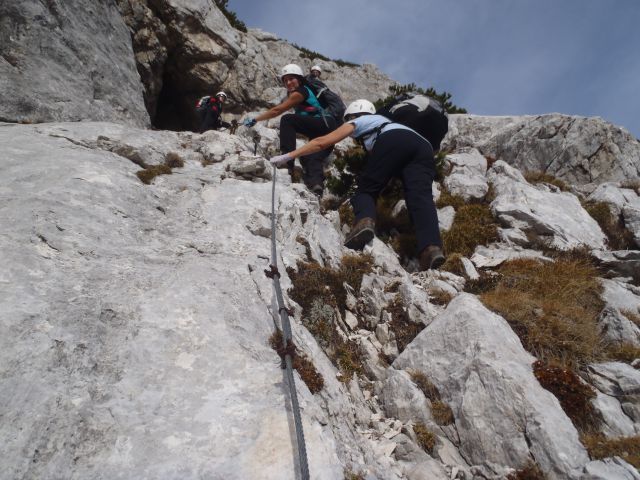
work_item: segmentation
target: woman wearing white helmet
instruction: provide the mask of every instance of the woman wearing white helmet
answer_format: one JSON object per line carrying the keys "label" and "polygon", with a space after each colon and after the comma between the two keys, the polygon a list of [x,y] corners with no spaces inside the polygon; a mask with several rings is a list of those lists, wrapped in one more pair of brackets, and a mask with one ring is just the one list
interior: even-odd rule
{"label": "woman wearing white helmet", "polygon": [[[287,98],[280,104],[260,114],[254,118],[248,118],[243,121],[243,125],[251,127],[258,121],[266,120],[277,117],[293,108],[295,113],[283,115],[280,122],[280,148],[282,153],[286,153],[295,149],[296,141],[296,134],[301,134],[311,139],[324,135],[333,130],[336,126],[335,119],[324,111],[314,93],[307,85],[302,69],[297,64],[289,64],[281,69],[281,79],[287,91]],[[306,156],[300,160],[304,168],[304,182],[315,194],[322,194],[324,179],[322,160],[328,156],[333,146],[315,151],[312,156]],[[293,158],[287,165],[289,172],[293,173],[294,162]]]}
{"label": "woman wearing white helmet", "polygon": [[432,183],[436,173],[432,147],[427,140],[408,127],[394,122],[376,113],[374,105],[367,100],[361,99],[353,102],[346,109],[344,117],[346,123],[327,135],[317,138],[300,148],[271,159],[274,164],[288,162],[301,155],[306,155],[323,150],[350,136],[360,140],[369,154],[366,165],[357,179],[357,189],[351,200],[355,215],[355,223],[345,240],[345,247],[360,250],[375,236],[376,198],[392,177],[401,177],[407,208],[416,230],[417,250],[422,270],[439,268],[445,260],[441,247],[438,218],[432,195]]}
{"label": "woman wearing white helmet", "polygon": [[320,66],[319,65],[315,65],[311,67],[310,74],[311,76],[316,78],[320,78],[321,74],[322,71]]}

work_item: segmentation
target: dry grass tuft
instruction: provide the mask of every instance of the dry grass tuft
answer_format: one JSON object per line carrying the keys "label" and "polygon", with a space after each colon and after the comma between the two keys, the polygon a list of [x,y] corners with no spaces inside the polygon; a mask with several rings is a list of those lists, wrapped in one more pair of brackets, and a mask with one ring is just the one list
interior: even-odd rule
{"label": "dry grass tuft", "polygon": [[449,425],[454,423],[454,416],[452,411],[450,407],[446,403],[441,400],[432,401],[432,414],[435,421],[438,425]]}
{"label": "dry grass tuft", "polygon": [[338,369],[343,373],[343,380],[348,381],[354,373],[362,375],[364,371],[359,350],[356,344],[346,340],[340,335],[335,316],[335,309],[339,310],[342,315],[345,311],[347,293],[343,284],[347,283],[357,292],[360,288],[363,275],[372,271],[373,259],[367,255],[345,255],[342,260],[340,268],[336,270],[320,266],[316,263],[297,262],[297,270],[288,269],[293,286],[288,292],[290,297],[302,307],[302,321],[305,326],[316,339],[327,355]]}
{"label": "dry grass tuft", "polygon": [[178,153],[174,152],[170,152],[166,155],[164,164],[166,165],[173,169],[174,168],[180,168],[184,167],[184,161],[183,159]]}
{"label": "dry grass tuft", "polygon": [[524,174],[525,179],[532,184],[545,183],[553,185],[557,187],[562,191],[568,191],[570,190],[567,184],[563,181],[551,175],[541,171],[529,171]]}
{"label": "dry grass tuft", "polygon": [[427,453],[432,454],[437,440],[436,435],[427,428],[423,423],[417,423],[413,426],[413,430],[417,437],[418,443]]}
{"label": "dry grass tuft", "polygon": [[402,298],[398,295],[384,308],[391,314],[392,319],[389,325],[390,330],[395,334],[397,344],[400,354],[407,346],[425,327],[423,324],[414,323],[410,318],[403,305]]}
{"label": "dry grass tuft", "polygon": [[453,298],[452,294],[443,290],[436,290],[430,293],[430,302],[437,305],[446,306]]}
{"label": "dry grass tuft", "polygon": [[627,180],[622,182],[621,184],[621,188],[626,188],[635,190],[635,191],[639,196],[640,194],[640,180],[635,179],[637,180]]}
{"label": "dry grass tuft", "polygon": [[360,473],[354,473],[354,472],[350,470],[346,470],[344,473],[344,480],[366,480],[364,474]]}
{"label": "dry grass tuft", "polygon": [[462,255],[455,253],[448,256],[445,262],[440,269],[460,276],[464,276],[465,270],[461,259]]}
{"label": "dry grass tuft", "polygon": [[624,343],[620,345],[611,345],[606,348],[606,352],[607,358],[614,361],[618,361],[630,364],[635,360],[640,358],[640,348],[628,343]]}
{"label": "dry grass tuft", "polygon": [[[324,386],[324,380],[321,374],[316,369],[312,362],[304,355],[301,355],[295,346],[293,348],[292,363],[292,367],[297,370],[301,378],[305,383],[312,394],[318,393]],[[280,355],[284,355],[283,344],[283,337],[282,332],[278,329],[270,336],[269,341],[270,346]]]}
{"label": "dry grass tuft", "polygon": [[345,225],[352,226],[355,222],[355,216],[351,204],[348,202],[343,202],[338,209],[339,216],[341,225]]}
{"label": "dry grass tuft", "polygon": [[590,401],[597,396],[592,387],[582,381],[574,371],[557,365],[548,364],[538,361],[533,364],[534,374],[540,383],[542,387],[554,394],[559,401],[564,411],[579,431],[584,432],[596,431],[600,427],[601,419]]}
{"label": "dry grass tuft", "polygon": [[452,227],[442,235],[443,244],[447,255],[458,254],[465,256],[470,256],[478,245],[486,245],[498,239],[498,225],[492,215],[490,209],[487,205],[479,204],[468,204],[457,208]]}
{"label": "dry grass tuft", "polygon": [[484,304],[504,317],[521,339],[525,348],[539,359],[569,365],[581,365],[603,357],[603,345],[600,341],[597,325],[597,319],[604,305],[600,296],[602,289],[596,278],[596,269],[592,262],[574,252],[553,262],[541,262],[530,259],[519,259],[504,263],[498,268],[499,277],[482,286],[484,290],[480,297]]}
{"label": "dry grass tuft", "polygon": [[621,250],[634,249],[636,246],[633,235],[629,230],[625,228],[623,219],[614,215],[611,210],[608,204],[604,202],[588,202],[582,205],[590,216],[595,219],[607,237],[607,242],[610,249],[615,250]]}
{"label": "dry grass tuft", "polygon": [[412,370],[408,372],[412,380],[417,387],[422,391],[426,398],[430,400],[440,400],[440,394],[437,388],[428,378],[423,372],[416,370]]}
{"label": "dry grass tuft", "polygon": [[620,311],[626,318],[632,322],[637,326],[640,327],[640,313],[629,310],[624,309]]}
{"label": "dry grass tuft", "polygon": [[598,432],[597,434],[583,435],[581,439],[591,458],[595,460],[618,456],[638,469],[640,469],[640,436],[613,438],[607,438]]}
{"label": "dry grass tuft", "polygon": [[448,425],[454,423],[454,418],[452,410],[446,403],[441,400],[440,394],[437,388],[428,378],[424,373],[416,370],[413,370],[408,372],[412,380],[416,385],[431,402],[432,414],[435,421],[438,425]]}
{"label": "dry grass tuft", "polygon": [[145,184],[149,185],[154,178],[159,175],[171,174],[172,172],[171,168],[167,165],[153,165],[141,170],[135,173],[141,181]]}
{"label": "dry grass tuft", "polygon": [[537,465],[533,463],[526,464],[526,466],[507,476],[507,480],[546,480],[545,476],[541,470]]}
{"label": "dry grass tuft", "polygon": [[443,187],[441,187],[441,194],[436,204],[436,208],[442,208],[446,206],[453,206],[457,210],[461,207],[466,204],[465,200],[461,196],[453,195]]}

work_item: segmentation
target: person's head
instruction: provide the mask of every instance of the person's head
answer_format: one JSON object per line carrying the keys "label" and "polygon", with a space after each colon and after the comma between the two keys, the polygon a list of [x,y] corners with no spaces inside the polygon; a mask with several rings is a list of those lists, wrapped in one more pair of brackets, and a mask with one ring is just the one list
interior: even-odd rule
{"label": "person's head", "polygon": [[311,67],[311,75],[314,77],[319,78],[321,75],[322,70],[321,69],[319,65],[313,65],[315,66]]}
{"label": "person's head", "polygon": [[302,70],[298,65],[294,64],[288,64],[281,69],[281,79],[287,91],[291,92],[303,85],[304,81],[304,76]]}
{"label": "person's head", "polygon": [[358,100],[351,102],[346,109],[343,117],[345,121],[349,121],[362,115],[375,114],[376,112],[375,106],[369,101],[365,99],[358,99]]}
{"label": "person's head", "polygon": [[227,97],[226,93],[223,91],[221,91],[215,94],[216,98],[221,102],[224,103],[225,100],[226,102]]}

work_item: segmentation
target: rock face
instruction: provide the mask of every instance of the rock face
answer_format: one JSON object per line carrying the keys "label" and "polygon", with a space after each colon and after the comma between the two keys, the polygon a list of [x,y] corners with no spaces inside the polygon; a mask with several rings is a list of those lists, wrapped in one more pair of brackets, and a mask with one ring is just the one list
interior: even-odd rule
{"label": "rock face", "polygon": [[502,160],[523,171],[542,171],[576,185],[635,179],[640,178],[640,142],[625,130],[600,119],[556,114],[512,117],[506,116],[491,117],[472,115],[451,115],[449,132],[443,143],[442,149],[459,149],[463,147],[477,147],[483,155]]}
{"label": "rock face", "polygon": [[289,43],[261,30],[250,29],[246,34],[233,28],[212,0],[199,0],[187,3],[176,0],[117,0],[124,17],[131,30],[134,51],[145,89],[145,100],[155,125],[162,128],[181,129],[193,129],[195,120],[193,106],[198,97],[223,89],[229,96],[227,111],[238,114],[257,109],[263,109],[279,102],[284,95],[279,76],[281,67],[292,62],[298,63],[307,72],[313,64],[320,64],[323,70],[323,80],[347,102],[360,98],[377,99],[388,95],[388,87],[394,82],[371,64],[360,67],[340,66],[334,62],[304,57],[301,51]]}
{"label": "rock face", "polygon": [[0,121],[32,123],[56,121],[110,120],[137,126],[149,125],[149,117],[144,105],[140,80],[134,60],[130,37],[119,11],[112,2],[88,2],[84,0],[52,1],[43,2],[30,0],[4,0],[0,5]]}
{"label": "rock face", "polygon": [[238,114],[268,107],[278,102],[284,94],[279,78],[280,67],[293,61],[308,71],[313,63],[320,63],[324,71],[323,79],[347,101],[363,97],[375,100],[388,94],[388,87],[394,82],[372,65],[341,67],[334,62],[302,57],[302,52],[291,44],[259,30],[244,33],[233,28],[212,0],[181,1],[175,0],[118,0],[117,5],[76,0],[65,2],[41,2],[34,0],[7,0],[0,8],[0,121],[35,123],[55,121],[114,121],[142,127],[152,123],[155,127],[178,130],[194,130],[199,125],[193,107],[198,97],[223,89],[229,94],[228,111]]}
{"label": "rock face", "polygon": [[[277,121],[232,133],[149,130],[145,104],[155,124],[182,130],[190,128],[190,104],[195,97],[223,87],[229,94],[232,113],[268,107],[282,96],[277,70],[295,58],[306,70],[312,62],[291,45],[259,30],[235,31],[212,0],[118,0],[119,13],[109,2],[7,1],[0,6],[0,116],[14,123],[0,123],[0,266],[0,479],[88,479],[297,479],[296,442],[287,382],[269,340],[281,320],[273,283],[264,273],[271,261],[271,234],[275,234],[281,285],[291,311],[294,344],[322,376],[325,385],[317,392],[295,373],[311,476],[315,480],[354,478],[385,480],[499,480],[534,461],[549,479],[637,479],[637,471],[620,457],[590,461],[576,430],[557,399],[536,381],[531,357],[505,319],[487,309],[468,291],[488,280],[500,263],[519,258],[555,261],[535,248],[531,233],[559,250],[584,246],[600,261],[603,309],[598,320],[602,340],[620,349],[640,345],[640,250],[608,251],[603,231],[580,204],[585,200],[605,202],[638,241],[638,141],[600,120],[555,115],[535,117],[453,116],[444,182],[433,189],[489,205],[499,225],[497,242],[479,247],[453,271],[413,272],[386,243],[377,237],[364,248],[372,265],[358,286],[333,281],[344,289],[340,305],[318,299],[304,316],[291,290],[298,261],[336,270],[344,263],[344,229],[338,212],[321,206],[316,196],[271,166],[264,156],[278,147]],[[640,375],[629,359],[586,365],[582,376],[597,392],[592,404],[602,418],[602,434],[612,438],[640,433]],[[314,60],[322,65],[327,82],[346,99],[384,96],[391,81],[371,66],[350,67]],[[571,183],[569,193],[547,183],[528,183],[522,170],[547,170]],[[337,358],[312,326],[327,325],[346,347]],[[455,207],[440,208],[440,228],[456,230]],[[272,182],[275,177],[275,230],[271,223]],[[54,119],[115,121],[54,123]],[[141,182],[159,166],[165,174]],[[403,215],[406,205],[396,202],[393,215]],[[336,149],[342,152],[352,144],[345,140]]]}

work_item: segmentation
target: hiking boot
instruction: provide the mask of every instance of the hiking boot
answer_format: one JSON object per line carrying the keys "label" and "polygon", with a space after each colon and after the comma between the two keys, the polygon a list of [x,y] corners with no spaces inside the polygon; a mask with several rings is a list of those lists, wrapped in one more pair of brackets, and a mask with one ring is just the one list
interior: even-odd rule
{"label": "hiking boot", "polygon": [[322,197],[324,189],[323,185],[321,184],[317,184],[309,187],[310,191],[314,194],[319,197]]}
{"label": "hiking boot", "polygon": [[345,239],[344,246],[350,249],[357,250],[362,250],[366,244],[372,240],[375,234],[375,222],[373,218],[365,217],[357,222]]}
{"label": "hiking boot", "polygon": [[442,251],[441,247],[434,245],[429,245],[419,254],[420,270],[424,271],[431,269],[437,269],[445,262],[445,258]]}

